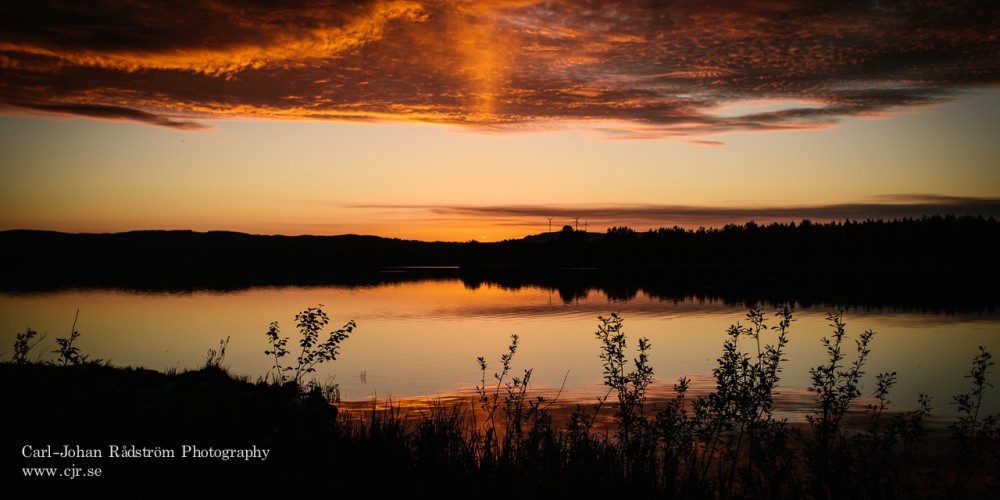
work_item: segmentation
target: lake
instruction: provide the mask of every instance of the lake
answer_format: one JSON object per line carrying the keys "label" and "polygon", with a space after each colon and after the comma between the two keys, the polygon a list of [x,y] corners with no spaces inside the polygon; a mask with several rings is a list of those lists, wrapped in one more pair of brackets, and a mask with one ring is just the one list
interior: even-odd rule
{"label": "lake", "polygon": [[[15,335],[29,327],[47,336],[30,354],[52,360],[56,337],[67,337],[79,308],[77,345],[83,353],[122,366],[139,366],[156,370],[195,369],[203,365],[207,350],[230,338],[224,364],[234,375],[267,376],[274,360],[264,355],[268,325],[276,320],[291,346],[298,346],[294,318],[296,312],[322,303],[334,329],[353,319],[358,326],[343,344],[338,360],[319,367],[315,379],[339,384],[344,400],[391,397],[395,399],[439,397],[470,393],[481,380],[477,356],[486,357],[491,376],[514,333],[521,339],[513,364],[515,375],[532,368],[531,383],[540,393],[567,401],[588,403],[605,393],[597,338],[598,316],[620,313],[632,350],[640,337],[648,337],[652,343],[651,360],[658,393],[665,393],[680,375],[692,378],[696,389],[707,391],[729,324],[746,323],[746,305],[702,298],[662,299],[640,291],[625,299],[592,288],[568,297],[549,287],[529,285],[511,288],[489,283],[470,284],[459,279],[427,279],[357,286],[297,286],[259,287],[229,291],[143,292],[108,289],[72,289],[0,294],[0,352],[9,360]],[[865,330],[876,331],[862,389],[867,397],[874,388],[874,373],[897,371],[899,382],[890,395],[897,408],[913,408],[919,391],[931,394],[934,415],[953,415],[952,396],[970,388],[966,375],[980,344],[1000,353],[1000,315],[995,310],[961,312],[852,306],[843,310],[849,338],[854,339]],[[792,399],[808,400],[809,369],[825,361],[821,338],[832,333],[827,314],[839,312],[839,305],[795,305],[780,391]],[[1000,412],[1000,394],[987,392],[987,411]],[[769,326],[776,324],[773,305],[764,307]],[[848,352],[853,360],[853,341]]]}

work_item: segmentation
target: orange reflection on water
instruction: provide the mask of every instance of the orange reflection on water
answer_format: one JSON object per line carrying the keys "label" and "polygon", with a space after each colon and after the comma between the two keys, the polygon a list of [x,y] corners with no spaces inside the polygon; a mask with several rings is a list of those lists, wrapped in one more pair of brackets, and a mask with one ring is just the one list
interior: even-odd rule
{"label": "orange reflection on water", "polygon": [[[501,440],[510,416],[504,413],[504,400],[508,395],[505,388],[487,385],[483,394],[476,388],[461,389],[453,394],[428,397],[394,398],[375,395],[367,399],[335,402],[344,420],[366,426],[376,422],[397,421],[410,426],[425,422],[448,423],[450,428],[469,433],[484,433],[490,425],[490,407],[494,408],[492,424]],[[534,404],[551,419],[550,424],[556,428],[566,428],[575,412],[592,418],[592,430],[602,435],[615,436],[618,404],[615,393],[602,386],[598,387],[555,389],[551,388],[529,389],[520,405],[524,415],[529,415],[529,405]],[[807,415],[816,415],[819,408],[815,395],[805,387],[779,387],[774,394],[774,418],[798,426],[807,425]],[[643,412],[650,418],[677,398],[676,385],[668,381],[658,381],[647,388]],[[688,377],[689,386],[681,407],[689,415],[694,415],[694,400],[707,396],[716,389],[715,380],[709,376]],[[867,404],[874,403],[873,398],[861,397],[852,405],[852,414],[847,415],[845,425],[860,428],[868,423]],[[926,419],[928,424],[942,427],[948,420],[934,413]],[[904,410],[891,406],[885,410],[887,415]],[[526,417],[522,424],[530,428],[531,422]]]}
{"label": "orange reflection on water", "polygon": [[[70,290],[47,293],[0,295],[0,346],[8,353],[16,334],[29,327],[48,335],[34,352],[52,360],[56,337],[68,337],[76,310],[80,309],[78,346],[85,354],[121,365],[158,369],[196,369],[204,364],[206,352],[227,336],[231,338],[224,365],[233,373],[263,378],[274,364],[265,354],[267,325],[278,320],[282,335],[295,338],[294,314],[322,303],[334,329],[353,319],[358,326],[342,345],[337,361],[318,367],[316,380],[339,384],[343,399],[364,401],[376,394],[398,401],[465,395],[482,382],[477,357],[485,357],[488,382],[514,334],[519,335],[519,346],[511,367],[514,375],[532,368],[532,389],[551,396],[563,388],[559,401],[589,404],[604,392],[599,343],[594,336],[598,316],[620,311],[632,349],[640,336],[651,339],[650,361],[657,384],[667,391],[679,376],[710,378],[729,324],[745,321],[745,308],[712,301],[663,301],[640,292],[629,301],[615,301],[594,290],[574,300],[563,301],[555,291],[536,287],[510,289],[486,284],[470,288],[458,280],[437,280],[359,287],[271,287],[230,292],[146,293],[100,290]],[[850,310],[844,314],[851,339],[868,328],[877,331],[862,389],[866,395],[874,388],[874,374],[896,370],[899,380],[891,399],[900,406],[914,405],[918,391],[933,394],[935,409],[952,412],[951,397],[967,389],[969,364],[980,344],[995,349],[1000,335],[1000,320],[994,315],[957,315],[903,312],[869,312]],[[825,306],[796,310],[782,375],[782,392],[800,395],[809,384],[809,369],[824,361],[820,339],[831,334]],[[997,394],[987,394],[989,408],[1000,409]]]}

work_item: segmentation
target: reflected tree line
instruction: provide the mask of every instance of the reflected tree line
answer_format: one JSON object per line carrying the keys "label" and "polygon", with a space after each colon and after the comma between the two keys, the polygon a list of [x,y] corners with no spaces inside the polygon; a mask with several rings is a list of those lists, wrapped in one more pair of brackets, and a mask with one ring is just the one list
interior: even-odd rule
{"label": "reflected tree line", "polygon": [[8,292],[70,287],[103,287],[166,291],[200,289],[222,290],[275,285],[369,286],[427,279],[462,279],[469,288],[487,285],[515,288],[534,286],[555,290],[563,301],[573,301],[596,289],[614,300],[630,300],[640,293],[668,301],[695,297],[741,303],[796,301],[805,305],[814,302],[925,308],[992,310],[1000,303],[1000,293],[994,285],[1000,274],[1000,224],[994,217],[937,216],[912,219],[758,224],[753,222],[692,230],[676,227],[642,231],[615,226],[602,233],[578,231],[568,225],[559,231],[499,242],[424,242],[366,236],[264,236],[230,232],[146,231],[111,234],[72,234],[37,231],[0,231],[0,249],[5,254],[2,285]]}

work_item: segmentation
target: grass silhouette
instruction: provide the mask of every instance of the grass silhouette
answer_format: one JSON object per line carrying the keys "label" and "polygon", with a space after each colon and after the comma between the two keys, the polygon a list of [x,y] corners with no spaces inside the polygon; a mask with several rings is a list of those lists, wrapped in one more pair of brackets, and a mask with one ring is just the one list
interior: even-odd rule
{"label": "grass silhouette", "polygon": [[829,317],[833,335],[822,340],[826,361],[810,370],[814,403],[806,424],[793,424],[775,414],[775,401],[794,318],[790,308],[781,308],[770,319],[758,308],[749,309],[745,323],[731,325],[713,373],[714,388],[706,394],[692,396],[688,377],[677,380],[672,399],[654,402],[647,395],[655,376],[647,360],[653,346],[644,338],[630,351],[623,318],[616,313],[598,319],[597,337],[607,391],[591,408],[580,407],[566,418],[557,418],[550,409],[553,401],[531,396],[531,369],[512,374],[519,339],[515,334],[492,377],[485,356],[477,359],[482,377],[475,398],[430,403],[417,416],[400,403],[374,401],[363,411],[351,410],[304,376],[315,363],[336,360],[336,348],[355,324],[333,332],[324,344],[318,340],[328,320],[321,308],[309,308],[298,315],[301,351],[296,368],[279,364],[285,344],[273,322],[267,336],[276,376],[254,380],[229,374],[223,365],[227,340],[211,351],[202,370],[168,374],[96,363],[76,351],[52,361],[28,361],[35,333],[18,334],[12,359],[0,364],[3,397],[11,403],[2,423],[19,432],[3,437],[5,451],[43,442],[104,446],[113,443],[143,443],[169,448],[184,444],[245,446],[252,443],[273,450],[269,462],[244,464],[175,462],[111,464],[116,478],[74,485],[73,489],[175,488],[178,473],[197,484],[250,493],[273,492],[322,493],[334,488],[369,488],[381,496],[397,494],[475,495],[489,498],[614,495],[638,498],[854,498],[977,497],[993,492],[1000,462],[999,415],[981,415],[982,402],[990,387],[991,354],[984,348],[972,359],[970,390],[953,398],[960,412],[946,436],[927,427],[931,401],[922,394],[915,411],[894,412],[889,395],[897,380],[894,372],[879,373],[867,399],[860,381],[876,334],[868,331],[851,340],[841,313]]}

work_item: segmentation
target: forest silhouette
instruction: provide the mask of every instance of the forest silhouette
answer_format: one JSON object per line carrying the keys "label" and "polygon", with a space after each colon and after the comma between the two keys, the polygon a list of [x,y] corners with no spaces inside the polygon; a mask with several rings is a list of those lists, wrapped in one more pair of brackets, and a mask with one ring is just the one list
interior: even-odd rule
{"label": "forest silhouette", "polygon": [[488,283],[510,288],[537,286],[558,291],[563,301],[573,300],[596,288],[614,299],[628,300],[641,291],[658,298],[679,300],[693,296],[745,303],[828,302],[954,310],[994,310],[1000,303],[1000,293],[994,285],[1000,275],[1000,224],[994,217],[932,216],[913,219],[757,224],[753,222],[692,230],[676,227],[640,232],[627,227],[612,227],[602,233],[578,231],[572,228],[499,242],[427,242],[357,235],[323,236],[254,235],[234,232],[142,231],[108,234],[74,234],[43,231],[15,230],[0,232],[0,245],[5,258],[3,287],[13,292],[72,287],[104,287],[147,290],[238,289],[256,286],[290,285],[359,286],[428,279],[462,279],[471,289]]}

